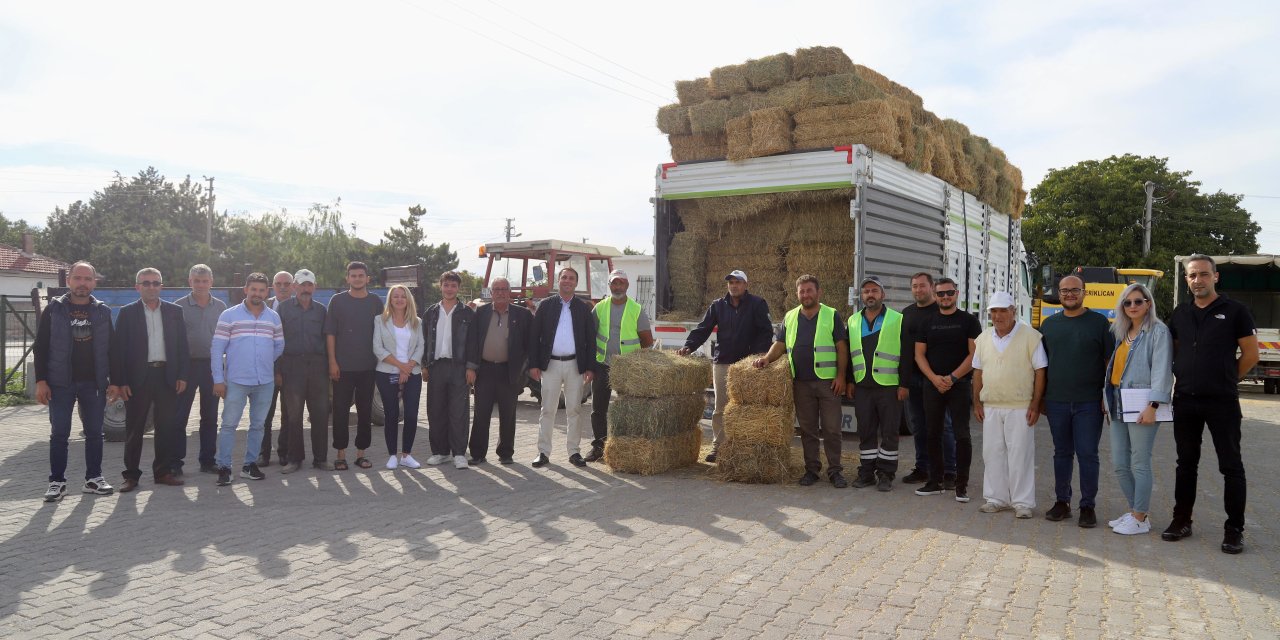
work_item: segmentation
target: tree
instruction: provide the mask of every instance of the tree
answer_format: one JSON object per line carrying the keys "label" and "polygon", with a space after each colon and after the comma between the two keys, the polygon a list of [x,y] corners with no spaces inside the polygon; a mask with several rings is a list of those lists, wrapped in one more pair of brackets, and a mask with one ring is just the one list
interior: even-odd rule
{"label": "tree", "polygon": [[[1077,266],[1145,267],[1165,270],[1167,284],[1175,256],[1198,252],[1214,255],[1255,253],[1258,249],[1257,236],[1261,228],[1239,204],[1243,196],[1221,192],[1201,194],[1201,182],[1190,180],[1191,172],[1170,170],[1167,158],[1127,155],[1084,161],[1064,169],[1052,169],[1041,183],[1031,190],[1022,225],[1022,240],[1035,263],[1051,265],[1055,273],[1064,273]],[[1143,186],[1148,180],[1156,184],[1157,203],[1153,206],[1151,255],[1142,257],[1145,196]],[[1168,310],[1172,287],[1167,285],[1158,288],[1157,297],[1163,311]]]}
{"label": "tree", "polygon": [[378,268],[416,264],[423,265],[429,281],[434,284],[424,293],[425,304],[431,304],[440,299],[437,281],[440,273],[458,268],[457,252],[451,251],[448,242],[435,245],[426,243],[427,236],[420,223],[427,210],[420,205],[414,205],[408,209],[408,217],[399,220],[399,226],[384,231],[384,238],[373,251]]}
{"label": "tree", "polygon": [[634,249],[628,245],[622,251],[623,255],[645,255],[644,250]]}
{"label": "tree", "polygon": [[39,235],[39,229],[31,226],[24,220],[9,220],[0,211],[0,243],[9,245],[20,248],[23,248],[23,234],[28,233]]}

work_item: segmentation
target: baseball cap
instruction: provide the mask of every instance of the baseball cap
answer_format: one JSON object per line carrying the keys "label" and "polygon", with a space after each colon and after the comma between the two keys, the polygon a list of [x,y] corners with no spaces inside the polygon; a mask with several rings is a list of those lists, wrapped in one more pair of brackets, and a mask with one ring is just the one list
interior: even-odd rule
{"label": "baseball cap", "polygon": [[735,278],[743,281],[744,282],[749,282],[748,278],[744,271],[740,270],[735,270],[730,273],[724,278],[726,281]]}
{"label": "baseball cap", "polygon": [[299,285],[308,282],[313,284],[317,283],[313,272],[307,269],[301,269],[294,274],[294,283]]}
{"label": "baseball cap", "polygon": [[868,283],[872,283],[880,287],[883,292],[885,289],[884,285],[878,277],[873,275],[870,275],[863,278],[860,283],[858,288],[860,289]]}
{"label": "baseball cap", "polygon": [[620,279],[630,282],[628,276],[622,269],[616,269],[609,273],[608,282],[611,283],[615,280]]}
{"label": "baseball cap", "polygon": [[1007,308],[1015,306],[1015,301],[1010,293],[1001,291],[994,294],[992,296],[987,307],[988,310],[1002,308]]}

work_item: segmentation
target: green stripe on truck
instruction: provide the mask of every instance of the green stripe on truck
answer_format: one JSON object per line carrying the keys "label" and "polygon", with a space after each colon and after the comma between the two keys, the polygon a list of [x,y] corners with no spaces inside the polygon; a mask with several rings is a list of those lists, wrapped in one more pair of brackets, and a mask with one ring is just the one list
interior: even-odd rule
{"label": "green stripe on truck", "polygon": [[750,188],[663,195],[664,200],[678,200],[717,197],[771,193],[847,188],[853,186],[852,181],[841,181],[839,182],[815,183],[806,184]]}

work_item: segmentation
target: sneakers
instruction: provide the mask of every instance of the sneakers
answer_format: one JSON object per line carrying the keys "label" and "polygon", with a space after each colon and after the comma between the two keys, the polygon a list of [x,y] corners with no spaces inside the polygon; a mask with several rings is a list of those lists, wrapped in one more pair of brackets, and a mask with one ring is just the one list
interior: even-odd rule
{"label": "sneakers", "polygon": [[259,469],[257,464],[253,463],[248,464],[243,466],[240,472],[240,477],[253,480],[261,480],[265,478],[265,475]]}
{"label": "sneakers", "polygon": [[846,478],[840,472],[829,474],[829,480],[834,488],[840,489],[847,488],[849,484]]}
{"label": "sneakers", "polygon": [[938,484],[931,482],[926,482],[923,486],[915,491],[915,494],[919,496],[924,496],[939,495],[943,493],[942,487]]}
{"label": "sneakers", "polygon": [[429,456],[426,462],[426,464],[434,466],[444,464],[450,461],[450,457],[446,455],[438,454],[434,454]]}
{"label": "sneakers", "polygon": [[81,491],[86,494],[105,495],[110,495],[114,492],[114,488],[101,476],[92,479],[86,480]]}
{"label": "sneakers", "polygon": [[1134,519],[1134,518],[1131,512],[1126,512],[1119,517],[1108,522],[1108,526],[1114,529],[1121,524],[1126,521]]}
{"label": "sneakers", "polygon": [[862,474],[860,473],[851,484],[855,488],[863,488],[872,486],[876,484],[876,478],[872,475]]}
{"label": "sneakers", "polygon": [[44,502],[49,503],[57,502],[61,501],[67,492],[66,486],[66,482],[53,481],[49,483],[48,488],[43,497]]}
{"label": "sneakers", "polygon": [[1015,507],[1015,518],[1020,519],[1029,519],[1033,517],[1033,513],[1031,508],[1025,507]]}
{"label": "sneakers", "polygon": [[421,463],[420,463],[410,455],[406,454],[403,458],[399,460],[399,465],[405,467],[412,469],[417,469],[421,467]]}
{"label": "sneakers", "polygon": [[1097,521],[1095,510],[1093,507],[1085,507],[1083,506],[1079,508],[1078,526],[1082,528],[1092,528],[1096,527]]}
{"label": "sneakers", "polygon": [[993,502],[987,502],[979,508],[979,512],[984,513],[995,513],[1008,510],[1012,508],[1011,506]]}
{"label": "sneakers", "polygon": [[957,478],[955,474],[945,474],[942,484],[943,491],[950,491],[954,490],[956,486],[956,482]]}
{"label": "sneakers", "polygon": [[1150,523],[1149,519],[1140,521],[1135,518],[1131,517],[1112,528],[1115,533],[1123,535],[1130,535],[1145,534],[1150,532]]}
{"label": "sneakers", "polygon": [[812,472],[806,471],[804,475],[799,479],[798,484],[802,486],[812,486],[819,479],[817,474]]}
{"label": "sneakers", "polygon": [[395,455],[391,455],[385,465],[386,469],[391,470],[396,469],[399,465],[399,458]]}
{"label": "sneakers", "polygon": [[1242,553],[1244,549],[1243,536],[1243,529],[1225,528],[1223,541],[1221,545],[1221,552],[1229,554],[1238,554]]}
{"label": "sneakers", "polygon": [[469,468],[469,466],[466,457],[460,455],[453,457],[453,461],[455,469],[465,469]]}
{"label": "sneakers", "polygon": [[962,486],[958,486],[954,489],[955,493],[955,500],[960,503],[967,503],[971,500],[967,494],[967,488]]}
{"label": "sneakers", "polygon": [[222,467],[218,469],[218,477],[216,482],[217,486],[226,486],[232,484],[231,470],[227,467]]}
{"label": "sneakers", "polygon": [[1056,501],[1052,507],[1045,513],[1045,519],[1053,522],[1061,521],[1071,516],[1071,509],[1068,503],[1061,501]]}
{"label": "sneakers", "polygon": [[905,484],[920,484],[928,481],[929,475],[927,471],[919,468],[914,469],[907,475],[902,478],[901,482]]}
{"label": "sneakers", "polygon": [[1162,534],[1162,540],[1169,541],[1176,541],[1192,536],[1192,520],[1183,518],[1175,517],[1169,526]]}
{"label": "sneakers", "polygon": [[877,486],[877,490],[881,492],[889,492],[892,488],[892,477],[883,473],[879,475]]}
{"label": "sneakers", "polygon": [[290,474],[296,472],[300,469],[300,463],[287,463],[282,466],[280,473],[283,474]]}

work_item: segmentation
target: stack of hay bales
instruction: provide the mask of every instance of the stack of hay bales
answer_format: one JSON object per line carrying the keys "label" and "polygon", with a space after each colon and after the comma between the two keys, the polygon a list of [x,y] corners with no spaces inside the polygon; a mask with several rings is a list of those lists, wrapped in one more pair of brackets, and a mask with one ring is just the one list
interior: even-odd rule
{"label": "stack of hay bales", "polygon": [[611,403],[608,415],[608,436],[604,452],[604,462],[616,471],[650,475],[693,464],[697,461],[701,444],[701,421],[706,403],[704,392],[711,383],[711,362],[704,358],[678,356],[672,352],[644,349],[615,358],[610,368],[610,383],[619,396]]}
{"label": "stack of hay bales", "polygon": [[678,103],[662,107],[657,114],[657,127],[668,136],[675,162],[718,159],[737,161],[795,150],[821,149],[860,143],[977,195],[981,200],[1015,216],[1020,216],[1025,199],[1020,172],[1009,163],[1003,152],[955,121],[943,120],[925,108],[921,97],[906,87],[865,66],[855,64],[837,47],[810,47],[713,69],[708,77],[675,83]]}
{"label": "stack of hay bales", "polygon": [[725,438],[718,448],[715,474],[726,480],[749,483],[781,483],[798,474],[791,456],[791,443],[794,432],[794,409],[791,376],[787,358],[781,358],[763,369],[755,369],[751,363],[758,356],[751,356],[731,366],[728,373],[729,400],[724,413]]}

